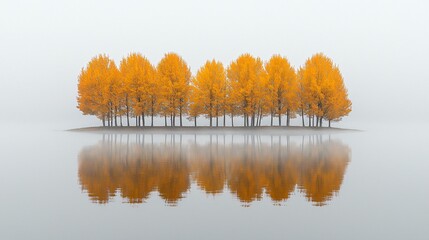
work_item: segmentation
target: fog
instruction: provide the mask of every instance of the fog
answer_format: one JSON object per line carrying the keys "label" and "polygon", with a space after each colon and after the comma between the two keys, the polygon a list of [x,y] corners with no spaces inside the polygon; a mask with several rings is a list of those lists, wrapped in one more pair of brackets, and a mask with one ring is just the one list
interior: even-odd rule
{"label": "fog", "polygon": [[429,30],[426,25],[429,20],[427,1],[394,1],[386,0],[342,1],[338,0],[322,1],[223,1],[199,1],[195,0],[177,1],[57,1],[15,1],[8,0],[0,2],[0,79],[1,83],[0,94],[1,124],[47,124],[70,128],[101,124],[96,118],[82,115],[76,108],[77,78],[80,71],[92,57],[100,53],[108,53],[117,63],[130,52],[141,52],[155,64],[168,52],[177,52],[188,62],[193,73],[208,59],[216,58],[226,65],[246,51],[267,61],[273,53],[286,56],[295,67],[300,67],[313,53],[322,52],[332,58],[342,71],[353,105],[352,114],[335,126],[360,128],[364,124],[385,122],[398,123],[413,123],[424,122],[429,116],[427,105],[429,97],[425,92],[428,87],[429,72],[425,69],[429,52]]}

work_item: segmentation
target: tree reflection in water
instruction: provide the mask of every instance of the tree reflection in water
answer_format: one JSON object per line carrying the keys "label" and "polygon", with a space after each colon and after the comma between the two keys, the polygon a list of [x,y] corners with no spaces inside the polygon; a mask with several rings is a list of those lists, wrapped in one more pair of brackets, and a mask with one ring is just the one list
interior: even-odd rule
{"label": "tree reflection in water", "polygon": [[246,206],[268,195],[274,203],[285,202],[296,189],[304,194],[309,201],[318,206],[324,205],[339,191],[350,157],[350,148],[337,140],[331,140],[329,136],[316,135],[298,136],[272,136],[223,134],[219,135],[148,134],[126,135],[106,134],[98,144],[83,148],[79,155],[78,175],[83,190],[87,192],[91,200],[98,203],[106,203],[119,192],[128,203],[141,203],[150,197],[151,192],[155,192],[170,205],[176,205],[179,200],[184,197],[194,183],[206,193],[215,195],[228,190]]}

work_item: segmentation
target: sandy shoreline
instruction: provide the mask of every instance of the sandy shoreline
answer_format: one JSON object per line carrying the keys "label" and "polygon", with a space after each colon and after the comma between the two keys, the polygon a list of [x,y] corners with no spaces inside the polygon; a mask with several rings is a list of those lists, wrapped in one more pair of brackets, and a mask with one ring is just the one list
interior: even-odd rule
{"label": "sandy shoreline", "polygon": [[66,130],[73,132],[102,133],[142,133],[176,133],[199,134],[217,134],[230,133],[253,134],[282,134],[288,135],[293,134],[323,134],[347,132],[357,132],[361,130],[323,127],[319,128],[294,126],[286,127],[280,126],[240,127],[209,127],[205,126],[197,127],[186,126],[182,127],[164,127],[160,126],[150,127],[138,127],[132,126],[130,127],[89,127],[72,129]]}

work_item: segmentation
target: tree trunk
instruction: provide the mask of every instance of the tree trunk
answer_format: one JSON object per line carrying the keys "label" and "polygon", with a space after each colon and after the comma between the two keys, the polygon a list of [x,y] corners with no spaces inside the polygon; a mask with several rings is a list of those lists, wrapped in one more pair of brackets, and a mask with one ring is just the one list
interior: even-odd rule
{"label": "tree trunk", "polygon": [[195,115],[194,120],[194,126],[197,127],[197,117]]}
{"label": "tree trunk", "polygon": [[329,128],[331,128],[331,120],[329,120]]}
{"label": "tree trunk", "polygon": [[259,126],[259,111],[256,115],[255,126]]}
{"label": "tree trunk", "polygon": [[144,128],[145,124],[145,116],[143,112],[141,117],[142,119],[142,125]]}
{"label": "tree trunk", "polygon": [[254,126],[258,126],[259,124],[259,110],[255,115]]}
{"label": "tree trunk", "polygon": [[153,97],[152,96],[151,107],[151,127],[153,127],[153,126],[154,122],[153,124],[154,116],[154,109],[155,101]]}
{"label": "tree trunk", "polygon": [[231,126],[234,127],[234,116],[235,115],[231,114]]}
{"label": "tree trunk", "polygon": [[105,127],[106,123],[105,122],[105,117],[103,115],[102,120],[103,127]]}
{"label": "tree trunk", "polygon": [[301,109],[301,114],[302,122],[302,126],[305,127],[304,115],[304,111],[305,110]]}
{"label": "tree trunk", "polygon": [[243,117],[243,126],[246,126],[247,118],[246,114],[244,114]]}
{"label": "tree trunk", "polygon": [[320,127],[322,127],[323,123],[323,119],[324,118],[320,117]]}
{"label": "tree trunk", "polygon": [[126,108],[127,125],[129,127],[130,126],[129,115],[129,107],[127,103]]}
{"label": "tree trunk", "polygon": [[246,122],[245,113],[243,116],[243,126],[245,126]]}
{"label": "tree trunk", "polygon": [[212,115],[210,111],[209,117],[210,121],[209,120],[210,124],[210,127],[212,127]]}
{"label": "tree trunk", "polygon": [[271,113],[271,121],[270,126],[273,126],[273,113]]}
{"label": "tree trunk", "polygon": [[153,111],[152,109],[151,118],[151,127],[155,126],[154,125],[153,120],[154,120],[154,116]]}
{"label": "tree trunk", "polygon": [[286,115],[287,113],[287,119],[286,126],[289,127],[290,125],[290,110],[288,107],[287,111]]}
{"label": "tree trunk", "polygon": [[184,126],[182,124],[182,108],[181,106],[179,110],[180,111],[179,115],[180,113],[180,127]]}
{"label": "tree trunk", "polygon": [[110,108],[111,123],[112,128],[114,125],[113,126],[114,123],[114,111],[111,103],[110,102],[111,107]]}
{"label": "tree trunk", "polygon": [[122,115],[120,115],[120,126],[123,127]]}
{"label": "tree trunk", "polygon": [[218,122],[219,118],[220,117],[216,116],[216,127],[218,127]]}
{"label": "tree trunk", "polygon": [[223,115],[223,127],[225,127],[226,123],[226,112],[224,108]]}
{"label": "tree trunk", "polygon": [[117,121],[117,108],[115,108],[115,126],[117,127],[118,126]]}
{"label": "tree trunk", "polygon": [[164,115],[164,118],[165,122],[164,120],[165,124],[165,127],[167,127],[167,117],[168,116]]}

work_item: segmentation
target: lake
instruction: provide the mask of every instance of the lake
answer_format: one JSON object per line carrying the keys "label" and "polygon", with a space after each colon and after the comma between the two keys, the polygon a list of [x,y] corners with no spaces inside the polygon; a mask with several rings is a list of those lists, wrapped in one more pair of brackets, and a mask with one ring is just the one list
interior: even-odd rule
{"label": "lake", "polygon": [[70,132],[42,127],[34,129],[3,128],[0,168],[0,239],[256,239],[428,239],[429,230],[426,226],[429,211],[428,156],[426,139],[427,127],[377,126],[364,131],[268,131],[242,132],[220,131],[201,132],[161,131],[117,132]]}

